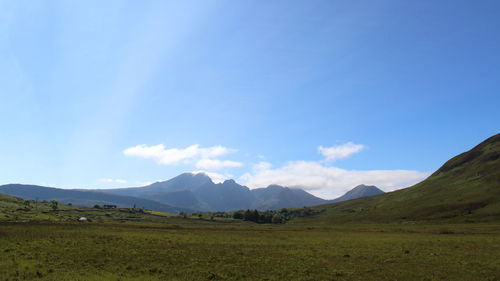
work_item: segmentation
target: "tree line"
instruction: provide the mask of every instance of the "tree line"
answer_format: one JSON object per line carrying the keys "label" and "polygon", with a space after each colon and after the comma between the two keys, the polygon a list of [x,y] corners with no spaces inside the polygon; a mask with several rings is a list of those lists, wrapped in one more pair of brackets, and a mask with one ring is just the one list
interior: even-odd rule
{"label": "tree line", "polygon": [[[284,223],[296,217],[302,217],[311,216],[319,213],[324,210],[311,209],[313,208],[305,207],[304,208],[294,209],[289,209],[285,208],[277,210],[272,210],[260,211],[256,209],[239,210],[231,212],[198,212],[190,214],[200,219],[209,217],[212,221],[215,218],[229,218],[258,223],[265,224],[279,224]],[[180,216],[187,217],[186,212]]]}

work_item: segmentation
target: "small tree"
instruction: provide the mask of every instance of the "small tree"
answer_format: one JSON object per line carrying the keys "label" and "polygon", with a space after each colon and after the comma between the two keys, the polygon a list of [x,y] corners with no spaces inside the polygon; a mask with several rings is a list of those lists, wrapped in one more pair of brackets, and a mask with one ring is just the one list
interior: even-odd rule
{"label": "small tree", "polygon": [[251,221],[252,219],[253,214],[248,208],[243,215],[243,219],[246,221]]}
{"label": "small tree", "polygon": [[259,216],[259,222],[264,223],[270,223],[272,222],[273,212],[269,211],[264,211],[266,212],[261,212]]}
{"label": "small tree", "polygon": [[255,222],[259,222],[260,215],[257,209],[256,209],[253,211],[252,218],[251,220]]}
{"label": "small tree", "polygon": [[272,223],[279,224],[279,223],[283,223],[284,221],[283,217],[279,214],[275,214],[272,218]]}
{"label": "small tree", "polygon": [[252,210],[246,210],[244,214],[244,220],[248,221],[259,222],[259,212],[256,210],[250,211]]}
{"label": "small tree", "polygon": [[31,201],[27,200],[25,200],[24,203],[26,209],[30,209],[32,206],[31,205]]}
{"label": "small tree", "polygon": [[95,207],[93,208],[100,209],[101,209],[101,206],[97,204],[93,206]]}
{"label": "small tree", "polygon": [[244,217],[244,215],[242,211],[235,211],[233,214],[233,218],[236,219],[243,219]]}
{"label": "small tree", "polygon": [[57,210],[58,208],[58,201],[54,200],[50,201],[50,204],[53,211]]}

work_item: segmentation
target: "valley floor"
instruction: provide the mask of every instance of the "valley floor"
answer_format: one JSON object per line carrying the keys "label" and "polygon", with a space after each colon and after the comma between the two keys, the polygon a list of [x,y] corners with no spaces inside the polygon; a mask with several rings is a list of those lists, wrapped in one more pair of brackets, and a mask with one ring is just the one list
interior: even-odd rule
{"label": "valley floor", "polygon": [[172,219],[171,224],[97,223],[0,223],[0,280],[218,280],[465,280],[500,280],[500,225],[376,225],[342,226],[331,228],[303,227],[299,225],[276,225],[201,223],[180,219]]}

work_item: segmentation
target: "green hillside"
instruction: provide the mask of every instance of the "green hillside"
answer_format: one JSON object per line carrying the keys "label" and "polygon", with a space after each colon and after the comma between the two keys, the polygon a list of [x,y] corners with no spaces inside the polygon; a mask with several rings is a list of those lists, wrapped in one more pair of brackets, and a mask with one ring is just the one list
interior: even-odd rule
{"label": "green hillside", "polygon": [[489,138],[472,149],[449,160],[444,165],[428,178],[422,182],[405,189],[368,198],[364,198],[333,204],[323,205],[316,207],[324,210],[320,216],[300,220],[304,221],[320,223],[364,222],[427,221],[474,222],[500,221],[500,133]]}

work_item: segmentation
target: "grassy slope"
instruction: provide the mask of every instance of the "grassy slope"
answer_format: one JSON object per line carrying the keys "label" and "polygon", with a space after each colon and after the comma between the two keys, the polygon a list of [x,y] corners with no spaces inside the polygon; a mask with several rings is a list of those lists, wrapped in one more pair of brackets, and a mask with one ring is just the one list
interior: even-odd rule
{"label": "grassy slope", "polygon": [[500,133],[483,142],[469,151],[461,154],[449,160],[437,171],[427,179],[420,183],[405,189],[377,196],[352,200],[335,204],[324,205],[316,207],[326,211],[320,215],[312,218],[301,219],[300,222],[317,223],[370,222],[386,222],[432,220],[437,221],[462,222],[487,221],[500,221]]}

